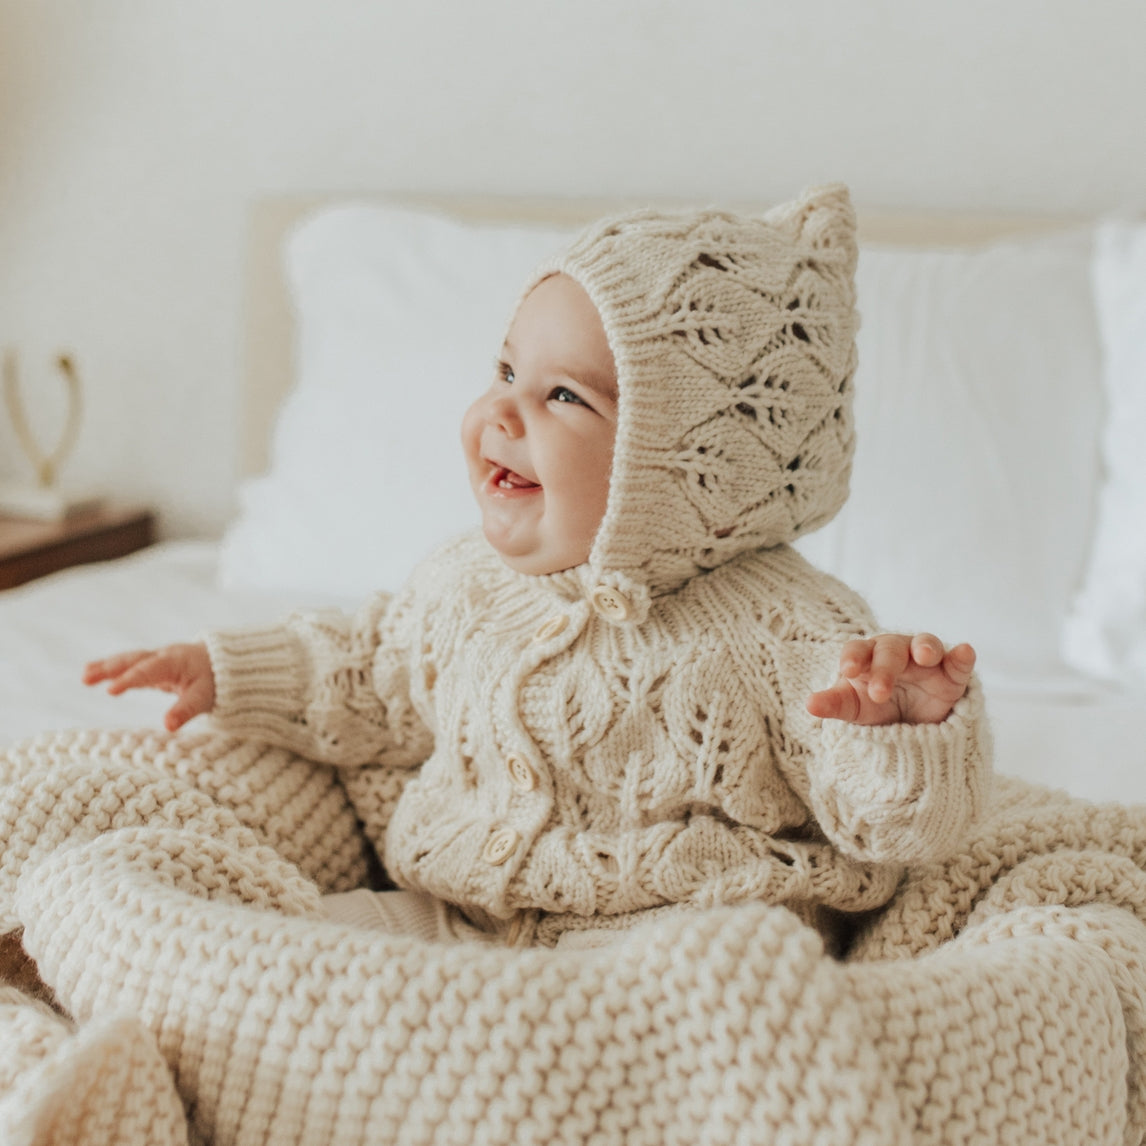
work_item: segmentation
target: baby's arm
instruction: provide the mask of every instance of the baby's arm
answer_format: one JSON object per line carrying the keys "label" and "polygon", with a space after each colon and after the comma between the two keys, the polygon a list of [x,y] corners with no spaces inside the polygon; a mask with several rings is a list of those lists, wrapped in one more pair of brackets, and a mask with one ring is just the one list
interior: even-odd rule
{"label": "baby's arm", "polygon": [[352,617],[333,610],[295,613],[280,625],[209,634],[207,642],[215,677],[216,697],[213,720],[222,730],[284,747],[316,760],[342,767],[385,762],[406,766],[420,763],[429,753],[433,739],[412,703],[410,664],[414,624],[407,607],[392,608],[390,595],[378,594]]}
{"label": "baby's arm", "polygon": [[824,833],[844,853],[858,860],[895,864],[936,861],[954,854],[985,805],[991,786],[991,737],[970,647],[959,645],[938,657],[940,642],[929,637],[875,636],[875,622],[864,600],[839,581],[813,568],[791,550],[779,549],[761,566],[770,608],[755,610],[769,622],[756,630],[763,655],[759,688],[777,762],[796,795],[807,805]]}
{"label": "baby's arm", "polygon": [[859,859],[891,863],[930,862],[944,859],[955,851],[985,804],[991,780],[991,740],[983,709],[981,689],[973,674],[974,651],[965,644],[946,652],[937,639],[925,634],[915,638],[893,635],[851,639],[831,661],[827,649],[791,649],[794,656],[820,662],[820,680],[836,669],[840,675],[832,686],[792,698],[786,721],[804,755],[810,808],[826,834],[844,852]]}
{"label": "baby's arm", "polygon": [[198,714],[209,713],[222,730],[283,747],[328,764],[352,766],[382,762],[408,766],[422,762],[432,748],[432,736],[411,703],[408,655],[410,621],[407,609],[390,610],[390,596],[380,593],[353,618],[332,611],[294,614],[281,624],[263,628],[211,633],[203,644],[174,645],[161,650],[126,653],[87,665],[83,678],[88,685],[108,681],[112,695],[137,687],[153,687],[180,694],[164,722],[171,732]]}
{"label": "baby's arm", "polygon": [[211,712],[215,703],[215,679],[206,643],[172,645],[156,650],[141,650],[119,654],[89,663],[85,666],[82,679],[87,686],[109,681],[107,691],[114,696],[135,688],[153,688],[176,694],[178,698],[165,715],[164,724],[171,733],[196,716]]}

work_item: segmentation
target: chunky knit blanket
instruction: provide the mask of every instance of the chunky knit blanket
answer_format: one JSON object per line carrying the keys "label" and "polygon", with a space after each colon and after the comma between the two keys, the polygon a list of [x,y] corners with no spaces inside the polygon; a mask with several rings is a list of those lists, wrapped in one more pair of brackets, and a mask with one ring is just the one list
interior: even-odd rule
{"label": "chunky knit blanket", "polygon": [[60,1005],[54,1010],[12,988],[0,988],[0,1141],[24,1144],[419,1144],[742,1144],[1139,1143],[1146,1132],[1146,809],[1090,805],[1056,793],[1001,780],[990,813],[954,860],[912,870],[892,903],[865,923],[846,962],[826,957],[819,937],[785,909],[756,905],[666,915],[593,950],[513,949],[483,943],[434,944],[341,926],[322,917],[320,892],[353,887],[366,879],[368,852],[338,775],[281,750],[216,735],[70,734],[37,739],[0,754],[0,931],[23,929],[23,942]]}

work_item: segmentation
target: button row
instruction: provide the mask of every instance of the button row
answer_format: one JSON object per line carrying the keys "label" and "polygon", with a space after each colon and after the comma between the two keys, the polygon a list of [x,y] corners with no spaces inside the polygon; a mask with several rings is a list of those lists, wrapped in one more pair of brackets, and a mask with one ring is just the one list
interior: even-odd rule
{"label": "button row", "polygon": [[[600,615],[613,622],[621,622],[632,616],[632,608],[625,595],[612,587],[598,586],[591,595],[591,602]],[[483,850],[483,857],[487,863],[497,866],[505,863],[516,851],[521,838],[514,829],[506,827],[493,832]],[[513,753],[506,757],[505,764],[511,781],[523,794],[535,790],[538,780],[536,773],[527,760],[519,754]],[[550,618],[537,628],[533,640],[540,642],[549,640],[561,634],[570,623],[567,615],[559,614]]]}

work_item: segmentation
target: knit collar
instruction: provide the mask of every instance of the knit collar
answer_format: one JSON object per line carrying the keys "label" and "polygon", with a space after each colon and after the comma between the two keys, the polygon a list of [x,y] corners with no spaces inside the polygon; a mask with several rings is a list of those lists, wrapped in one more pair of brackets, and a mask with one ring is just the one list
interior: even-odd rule
{"label": "knit collar", "polygon": [[518,572],[505,564],[507,575],[524,589],[550,595],[564,602],[585,601],[600,616],[612,624],[625,625],[639,625],[647,618],[652,598],[647,585],[618,571],[601,572],[587,562],[552,574],[537,575]]}

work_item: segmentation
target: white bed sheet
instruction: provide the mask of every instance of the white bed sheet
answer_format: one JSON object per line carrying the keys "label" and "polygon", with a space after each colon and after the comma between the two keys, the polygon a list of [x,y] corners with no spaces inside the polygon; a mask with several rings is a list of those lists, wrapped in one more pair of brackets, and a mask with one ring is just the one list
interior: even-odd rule
{"label": "white bed sheet", "polygon": [[298,598],[218,589],[216,579],[218,545],[207,542],[167,542],[124,559],[72,569],[0,594],[0,745],[46,730],[159,726],[174,697],[148,690],[110,698],[101,687],[85,687],[79,679],[85,662],[132,648],[143,648],[196,639],[212,628],[238,627],[270,621],[301,605],[351,605],[355,602],[327,601],[300,602]]}
{"label": "white bed sheet", "polygon": [[[49,729],[158,726],[171,698],[159,693],[137,692],[114,698],[79,683],[84,662],[120,650],[192,639],[211,628],[257,624],[280,617],[295,607],[328,606],[354,607],[352,600],[310,600],[218,588],[216,573],[218,549],[213,543],[165,543],[123,560],[71,570],[0,595],[0,745]],[[1041,696],[1010,693],[999,687],[988,690],[988,706],[995,735],[997,769],[1093,799],[1146,803],[1146,695],[1095,689],[1090,695],[1050,690]]]}

